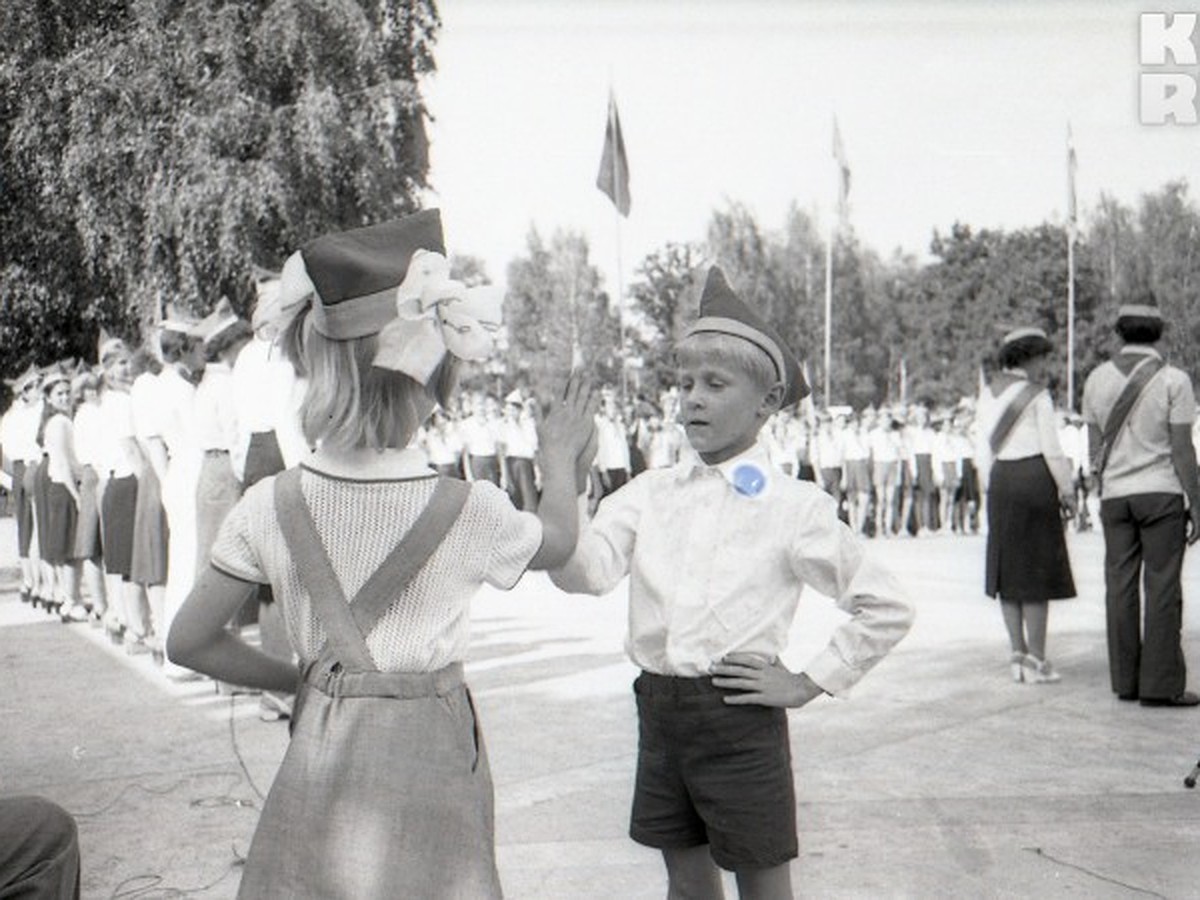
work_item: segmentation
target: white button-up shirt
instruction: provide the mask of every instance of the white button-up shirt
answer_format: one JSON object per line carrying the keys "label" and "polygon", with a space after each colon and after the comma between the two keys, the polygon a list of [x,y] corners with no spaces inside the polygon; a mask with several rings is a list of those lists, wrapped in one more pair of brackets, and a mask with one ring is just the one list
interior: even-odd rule
{"label": "white button-up shirt", "polygon": [[[851,617],[836,629],[825,649],[804,668],[809,677],[829,694],[844,694],[906,634],[914,613],[896,580],[867,557],[863,545],[838,518],[835,502],[817,486],[784,475],[770,465],[765,447],[760,444],[716,467],[705,466],[692,451],[673,467],[646,471],[602,501],[592,522],[583,521],[575,553],[563,568],[550,573],[555,584],[567,591],[594,594],[610,592],[627,573],[630,577],[627,652],[636,666],[660,674],[693,677],[709,674],[710,666],[731,652],[751,652],[775,659],[785,648],[802,589],[808,585],[832,598]],[[733,487],[734,472],[745,463],[765,474],[765,485],[759,494],[747,497]]]}
{"label": "white button-up shirt", "polygon": [[42,450],[37,441],[37,432],[39,428],[43,405],[41,401],[28,405],[18,396],[4,416],[0,428],[0,439],[5,457],[10,460],[19,460],[29,464],[39,463],[42,456]]}
{"label": "white button-up shirt", "polygon": [[231,447],[231,463],[238,478],[244,478],[245,460],[253,433],[274,432],[285,466],[291,467],[308,455],[309,449],[301,429],[299,412],[304,396],[304,381],[296,377],[294,369],[284,356],[282,350],[268,341],[255,337],[240,350],[232,368],[232,389],[235,406],[234,417],[237,429],[237,439]]}

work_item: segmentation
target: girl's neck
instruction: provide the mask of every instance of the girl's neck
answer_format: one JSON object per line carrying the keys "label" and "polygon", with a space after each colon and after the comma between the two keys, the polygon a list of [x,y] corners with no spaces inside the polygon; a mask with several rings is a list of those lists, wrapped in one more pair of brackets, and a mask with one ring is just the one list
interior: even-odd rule
{"label": "girl's neck", "polygon": [[312,468],[331,475],[348,478],[369,480],[374,479],[410,478],[423,474],[428,465],[423,453],[416,447],[410,446],[405,448],[388,448],[380,451],[370,448],[358,448],[348,449],[320,447],[311,454],[306,461]]}

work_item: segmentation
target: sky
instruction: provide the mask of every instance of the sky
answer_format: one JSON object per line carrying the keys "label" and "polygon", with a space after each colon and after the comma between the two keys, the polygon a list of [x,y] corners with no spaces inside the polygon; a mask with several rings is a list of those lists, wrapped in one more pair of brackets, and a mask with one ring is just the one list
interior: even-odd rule
{"label": "sky", "polygon": [[[559,228],[583,233],[609,290],[628,286],[642,257],[669,242],[701,241],[713,210],[742,203],[766,230],[780,229],[793,202],[829,226],[837,183],[831,136],[835,116],[851,171],[850,220],[861,242],[886,258],[898,249],[924,261],[935,229],[945,234],[957,220],[978,227],[1013,229],[1065,220],[1067,201],[1066,139],[1069,122],[1078,159],[1076,189],[1083,225],[1103,192],[1127,204],[1179,177],[1200,186],[1200,126],[1139,122],[1139,80],[1148,71],[1139,58],[1139,13],[1189,11],[1189,7],[1107,0],[1103,2],[825,2],[765,0],[443,0],[439,6],[443,24],[434,52],[438,70],[421,84],[431,115],[431,182],[425,205],[441,206],[450,251],[481,257],[493,279],[503,284],[508,261],[524,253],[531,227],[548,240]],[[631,171],[632,214],[618,220],[610,200],[596,188],[610,88],[616,97]]]}

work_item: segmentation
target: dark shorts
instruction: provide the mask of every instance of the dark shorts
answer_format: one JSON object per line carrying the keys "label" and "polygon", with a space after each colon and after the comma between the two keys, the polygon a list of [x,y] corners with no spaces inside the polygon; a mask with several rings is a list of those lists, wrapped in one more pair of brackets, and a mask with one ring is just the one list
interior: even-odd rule
{"label": "dark shorts", "polygon": [[710,679],[661,676],[643,672],[634,683],[639,719],[639,749],[630,834],[637,843],[661,849],[709,845],[715,864],[730,871],[771,868],[798,856],[795,801],[786,710],[754,705],[727,706],[722,698],[728,693],[712,686]]}

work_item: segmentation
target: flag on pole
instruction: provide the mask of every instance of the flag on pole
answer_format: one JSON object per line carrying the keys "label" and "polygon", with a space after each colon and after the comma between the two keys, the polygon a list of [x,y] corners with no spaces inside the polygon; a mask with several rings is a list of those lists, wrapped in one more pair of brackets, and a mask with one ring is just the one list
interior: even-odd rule
{"label": "flag on pole", "polygon": [[609,197],[621,215],[628,217],[631,206],[628,164],[615,99],[610,90],[608,106],[608,115],[602,157],[596,183],[597,187]]}
{"label": "flag on pole", "polygon": [[850,189],[850,170],[836,118],[834,116],[833,125],[833,140],[832,151],[839,170],[839,176],[837,210],[839,225],[844,227],[848,219],[848,196]]}
{"label": "flag on pole", "polygon": [[1068,186],[1067,209],[1067,219],[1070,236],[1074,239],[1077,226],[1077,210],[1075,180],[1077,165],[1077,160],[1070,123],[1068,121],[1067,132],[1067,164]]}

